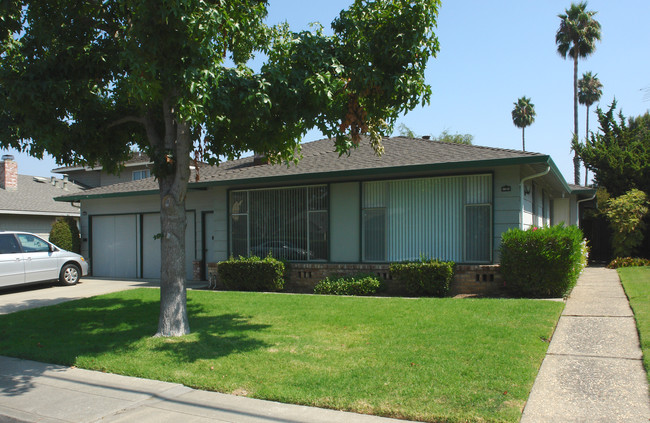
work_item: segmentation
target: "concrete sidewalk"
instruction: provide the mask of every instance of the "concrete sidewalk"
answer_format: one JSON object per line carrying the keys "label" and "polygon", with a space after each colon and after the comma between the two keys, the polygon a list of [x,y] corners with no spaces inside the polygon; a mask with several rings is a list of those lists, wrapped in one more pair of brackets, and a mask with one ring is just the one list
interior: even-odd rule
{"label": "concrete sidewalk", "polygon": [[634,317],[616,271],[603,268],[586,268],[567,301],[566,307],[561,317],[523,413],[521,423],[565,422],[650,422],[650,404],[647,378],[642,362],[642,354]]}
{"label": "concrete sidewalk", "polygon": [[297,423],[302,422],[325,423],[343,422],[358,423],[396,423],[405,421],[310,407],[278,403],[191,389],[179,384],[142,379],[41,363],[0,356],[0,422],[39,422],[43,423],[84,422],[122,422],[157,423],[172,422],[195,423],[222,422],[253,423]]}

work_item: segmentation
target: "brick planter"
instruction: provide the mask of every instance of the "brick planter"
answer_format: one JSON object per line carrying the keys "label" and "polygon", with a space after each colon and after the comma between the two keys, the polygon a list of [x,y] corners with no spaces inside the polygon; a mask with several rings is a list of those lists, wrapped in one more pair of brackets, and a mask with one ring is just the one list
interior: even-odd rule
{"label": "brick planter", "polygon": [[[384,281],[386,289],[385,295],[405,295],[404,291],[398,281],[392,279],[389,270],[389,264],[330,263],[289,263],[284,292],[313,293],[314,286],[321,280],[329,276],[347,276],[362,273],[372,274]],[[499,265],[457,265],[451,287],[450,295],[498,295],[502,293],[503,281],[498,269]],[[219,282],[217,270],[217,263],[208,263],[208,279],[213,289],[224,289]]]}

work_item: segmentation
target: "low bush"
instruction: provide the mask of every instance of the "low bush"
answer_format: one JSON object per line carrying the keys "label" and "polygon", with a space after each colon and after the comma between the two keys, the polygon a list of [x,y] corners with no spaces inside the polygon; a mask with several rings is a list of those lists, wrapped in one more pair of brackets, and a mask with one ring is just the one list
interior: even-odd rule
{"label": "low bush", "polygon": [[581,231],[578,227],[558,225],[550,227],[527,229],[529,230],[511,229],[502,235],[500,269],[508,290],[515,295],[536,298],[544,298],[561,297],[569,293],[577,281],[579,275],[586,265],[588,250]]}
{"label": "low bush", "polygon": [[71,252],[80,253],[80,234],[75,220],[71,217],[64,217],[56,220],[52,225],[51,231],[49,235],[49,242],[50,242],[63,249]]}
{"label": "low bush", "polygon": [[650,261],[649,259],[633,257],[618,257],[611,261],[607,266],[607,268],[612,269],[623,267],[650,266]]}
{"label": "low bush", "polygon": [[219,262],[217,267],[220,280],[224,287],[229,290],[266,292],[267,291],[278,291],[283,289],[284,285],[284,279],[283,279],[285,268],[282,262],[269,256],[262,259],[256,256],[246,257],[240,257],[236,259],[232,257],[226,261]]}
{"label": "low bush", "polygon": [[453,277],[455,263],[423,258],[421,261],[411,262],[391,263],[389,269],[392,277],[402,283],[409,294],[416,296],[427,296],[442,297],[448,295]]}
{"label": "low bush", "polygon": [[339,295],[346,295],[361,296],[374,295],[381,287],[381,282],[376,276],[369,274],[360,274],[351,276],[329,277],[322,280],[314,287],[314,294]]}

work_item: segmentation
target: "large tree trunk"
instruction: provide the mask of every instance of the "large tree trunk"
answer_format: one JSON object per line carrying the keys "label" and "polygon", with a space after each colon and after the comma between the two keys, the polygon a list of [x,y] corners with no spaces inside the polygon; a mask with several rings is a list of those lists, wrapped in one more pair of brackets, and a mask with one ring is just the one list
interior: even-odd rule
{"label": "large tree trunk", "polygon": [[[578,138],[578,71],[578,57],[576,52],[574,55],[574,73],[573,77],[574,87],[574,136]],[[574,152],[574,183],[578,185],[580,184],[580,160],[576,152]]]}
{"label": "large tree trunk", "polygon": [[525,147],[525,139],[524,135],[525,127],[523,127],[522,130],[522,151],[526,152]]}
{"label": "large tree trunk", "polygon": [[166,159],[170,165],[167,172],[157,175],[160,189],[161,249],[160,312],[157,336],[181,336],[190,332],[186,303],[185,242],[186,221],[185,204],[189,175],[189,154],[192,143],[190,131],[188,125],[184,123],[179,123],[174,120],[173,109],[165,105],[165,135],[157,145],[164,145],[164,151],[168,152]]}

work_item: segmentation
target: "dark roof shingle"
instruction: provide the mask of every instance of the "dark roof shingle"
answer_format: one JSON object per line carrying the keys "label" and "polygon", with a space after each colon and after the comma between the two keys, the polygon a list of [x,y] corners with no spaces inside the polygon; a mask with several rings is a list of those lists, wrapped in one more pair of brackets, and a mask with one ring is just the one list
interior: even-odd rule
{"label": "dark roof shingle", "polygon": [[[334,175],[343,172],[356,172],[360,173],[400,168],[401,169],[415,168],[419,166],[440,167],[447,165],[469,166],[477,163],[516,160],[545,163],[549,156],[540,154],[515,150],[450,143],[403,137],[383,138],[384,154],[378,157],[367,140],[363,140],[359,147],[341,156],[335,151],[333,141],[329,139],[325,139],[302,144],[302,157],[297,165],[271,165],[267,164],[255,165],[253,157],[247,157],[222,163],[218,166],[201,167],[199,185],[207,185],[221,183],[232,183],[236,181],[269,180],[276,178],[285,178]],[[108,195],[127,195],[158,190],[158,183],[152,178],[90,189],[81,194],[85,198]],[[190,180],[190,186],[194,185],[194,172]],[[74,195],[66,197],[79,197]]]}
{"label": "dark roof shingle", "polygon": [[0,189],[0,214],[10,214],[15,212],[36,215],[40,214],[53,215],[79,215],[79,208],[67,203],[56,202],[53,198],[67,194],[72,195],[77,195],[82,191],[81,187],[70,182],[66,182],[64,190],[62,187],[63,181],[59,179],[56,180],[56,187],[51,183],[51,179],[26,175],[18,175],[17,182],[17,190],[10,190]]}

